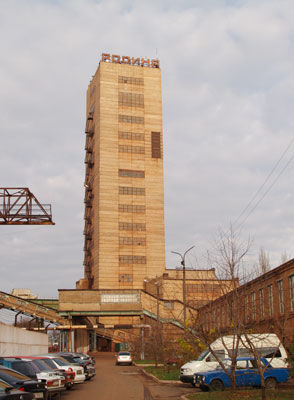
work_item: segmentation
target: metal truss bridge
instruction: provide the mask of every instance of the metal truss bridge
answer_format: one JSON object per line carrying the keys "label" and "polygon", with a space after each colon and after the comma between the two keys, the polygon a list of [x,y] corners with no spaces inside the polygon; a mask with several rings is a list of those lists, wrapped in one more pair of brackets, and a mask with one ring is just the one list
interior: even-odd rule
{"label": "metal truss bridge", "polygon": [[0,225],[54,225],[52,219],[51,204],[41,204],[28,188],[2,188],[0,190]]}

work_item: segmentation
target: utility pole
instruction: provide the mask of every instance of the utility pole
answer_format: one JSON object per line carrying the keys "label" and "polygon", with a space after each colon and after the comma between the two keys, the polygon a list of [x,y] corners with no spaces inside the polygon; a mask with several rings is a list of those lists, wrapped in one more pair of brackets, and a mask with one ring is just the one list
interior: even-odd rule
{"label": "utility pole", "polygon": [[172,251],[171,252],[180,256],[181,258],[181,262],[183,273],[183,314],[184,328],[186,332],[186,278],[185,261],[185,257],[188,252],[195,247],[194,245],[185,251],[183,255],[182,254],[178,252]]}

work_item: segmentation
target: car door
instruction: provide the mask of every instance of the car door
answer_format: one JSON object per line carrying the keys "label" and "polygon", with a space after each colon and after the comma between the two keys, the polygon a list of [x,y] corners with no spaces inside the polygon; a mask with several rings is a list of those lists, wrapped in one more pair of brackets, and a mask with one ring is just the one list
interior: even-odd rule
{"label": "car door", "polygon": [[247,361],[248,363],[248,367],[246,372],[247,382],[246,386],[260,386],[260,382],[261,382],[259,373],[258,372],[257,364],[255,359],[252,359]]}
{"label": "car door", "polygon": [[248,379],[247,374],[247,361],[245,360],[237,360],[236,363],[235,376],[236,374],[236,386],[246,386],[246,383]]}

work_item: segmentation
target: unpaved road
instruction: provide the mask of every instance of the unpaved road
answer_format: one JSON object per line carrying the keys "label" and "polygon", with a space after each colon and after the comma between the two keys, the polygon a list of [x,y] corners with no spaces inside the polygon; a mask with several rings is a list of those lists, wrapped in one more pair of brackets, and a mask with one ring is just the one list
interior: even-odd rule
{"label": "unpaved road", "polygon": [[[83,384],[77,385],[70,391],[68,391],[62,395],[61,400],[150,400],[147,396],[147,392],[151,394],[153,400],[178,400],[182,394],[186,394],[196,392],[190,385],[159,384],[141,374],[139,367],[131,366],[115,366],[115,359],[113,353],[100,353],[96,358],[96,376],[90,381]],[[144,388],[145,390],[145,399],[144,398]]]}

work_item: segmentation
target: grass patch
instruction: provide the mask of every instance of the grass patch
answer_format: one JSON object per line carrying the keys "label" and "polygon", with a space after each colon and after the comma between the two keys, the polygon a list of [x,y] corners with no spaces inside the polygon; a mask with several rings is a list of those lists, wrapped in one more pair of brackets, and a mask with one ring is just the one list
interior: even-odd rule
{"label": "grass patch", "polygon": [[148,373],[153,375],[156,377],[161,380],[179,380],[179,373],[180,373],[179,369],[175,367],[170,367],[168,370],[167,367],[161,366],[156,367],[152,366],[147,366],[143,369]]}
{"label": "grass patch", "polygon": [[[198,392],[192,395],[186,395],[186,397],[192,400],[261,400],[261,389],[250,389],[248,390],[240,390],[232,391],[226,390],[222,392]],[[294,390],[283,390],[279,389],[279,390],[267,392],[267,400],[294,400]]]}

